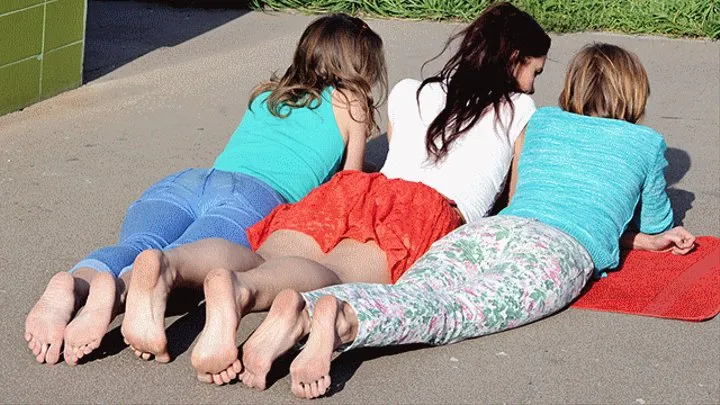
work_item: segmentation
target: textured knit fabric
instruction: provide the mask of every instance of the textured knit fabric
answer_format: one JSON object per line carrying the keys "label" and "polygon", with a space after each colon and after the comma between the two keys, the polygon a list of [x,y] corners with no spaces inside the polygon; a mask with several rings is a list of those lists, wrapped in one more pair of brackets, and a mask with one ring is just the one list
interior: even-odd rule
{"label": "textured knit fabric", "polygon": [[328,182],[314,190],[298,203],[280,205],[265,219],[248,229],[248,238],[253,249],[258,249],[273,231],[285,229],[299,231],[314,238],[326,254],[344,239],[352,239],[362,242],[374,241],[386,255],[390,277],[393,283],[437,240],[459,226],[462,220],[445,197],[427,185],[398,179],[387,179],[383,174],[354,171],[343,171]]}
{"label": "textured knit fabric", "polygon": [[503,187],[512,158],[514,143],[535,110],[534,101],[526,94],[516,94],[511,97],[513,108],[507,103],[501,104],[499,117],[491,106],[471,129],[453,143],[447,156],[437,164],[428,159],[425,144],[425,135],[429,126],[445,106],[446,92],[441,84],[435,83],[423,87],[418,104],[417,93],[420,83],[415,80],[407,79],[398,83],[390,93],[388,101],[388,112],[392,130],[387,159],[381,172],[390,178],[399,178],[426,184],[455,202],[467,221],[472,222],[487,215]]}
{"label": "textured knit fabric", "polygon": [[557,229],[533,220],[506,216],[495,216],[465,225],[435,243],[425,255],[419,259],[395,285],[369,284],[347,284],[333,286],[303,294],[311,314],[315,303],[322,296],[331,295],[350,304],[357,315],[359,324],[357,337],[347,349],[372,346],[384,346],[417,343],[442,345],[501,331],[523,325],[549,315],[565,307],[578,296],[592,273],[593,265],[589,255],[576,240]]}
{"label": "textured knit fabric", "polygon": [[345,144],[335,119],[332,103],[332,88],[328,88],[322,94],[322,98],[308,107],[299,108],[281,107],[281,114],[288,114],[285,118],[274,116],[269,110],[266,103],[269,92],[259,95],[253,102],[222,153],[216,159],[214,168],[226,171],[244,173],[259,179],[268,184],[282,195],[287,201],[294,202],[302,198],[311,190],[331,178],[339,168],[344,154]]}
{"label": "textured knit fabric", "polygon": [[241,173],[233,173],[212,169],[187,169],[168,176],[147,189],[140,198],[131,204],[124,219],[117,244],[96,250],[76,265],[71,271],[81,268],[90,268],[119,276],[130,270],[137,255],[145,249],[168,250],[184,244],[211,237],[222,238],[238,244],[249,246],[246,236],[246,228],[260,220],[278,205],[284,202],[283,198],[269,186],[257,179]]}
{"label": "textured knit fabric", "polygon": [[667,164],[664,154],[667,147],[661,135],[649,128],[619,120],[591,117],[566,112],[556,107],[541,108],[533,115],[527,127],[523,149],[520,157],[517,189],[511,203],[500,215],[509,215],[536,219],[560,229],[577,239],[589,252],[598,271],[616,267],[619,262],[619,240],[638,207],[636,218],[639,231],[653,235],[668,230],[673,226],[673,214],[667,194],[663,171]]}

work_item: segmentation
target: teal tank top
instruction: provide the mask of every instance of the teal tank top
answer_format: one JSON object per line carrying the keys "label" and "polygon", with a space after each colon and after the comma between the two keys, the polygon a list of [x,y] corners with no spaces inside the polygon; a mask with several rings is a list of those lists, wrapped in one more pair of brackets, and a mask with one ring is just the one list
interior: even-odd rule
{"label": "teal tank top", "polygon": [[673,213],[667,193],[664,172],[667,162],[665,158],[666,145],[662,136],[650,128],[618,120],[585,116],[566,112],[555,106],[538,109],[528,123],[519,163],[518,183],[511,203],[498,215],[509,215],[535,219],[564,231],[583,245],[591,256],[598,272],[616,267],[619,263],[619,239],[632,219],[642,233],[657,234],[673,227]]}
{"label": "teal tank top", "polygon": [[333,88],[329,87],[323,91],[321,99],[306,107],[299,108],[281,107],[281,113],[288,114],[285,118],[274,116],[269,110],[266,102],[271,92],[264,92],[255,98],[223,151],[217,158],[214,164],[214,169],[247,174],[263,181],[279,193],[289,202],[297,202],[313,189],[328,180],[338,171],[344,154],[345,144],[334,116],[331,97]]}

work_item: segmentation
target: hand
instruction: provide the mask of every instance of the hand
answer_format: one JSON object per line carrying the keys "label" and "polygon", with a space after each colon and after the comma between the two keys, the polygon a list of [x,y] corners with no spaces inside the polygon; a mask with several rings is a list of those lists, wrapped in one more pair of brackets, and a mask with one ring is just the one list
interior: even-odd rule
{"label": "hand", "polygon": [[670,252],[676,255],[684,255],[690,252],[695,246],[695,236],[693,235],[682,226],[679,226],[660,234],[650,236],[650,245],[648,250],[659,252]]}

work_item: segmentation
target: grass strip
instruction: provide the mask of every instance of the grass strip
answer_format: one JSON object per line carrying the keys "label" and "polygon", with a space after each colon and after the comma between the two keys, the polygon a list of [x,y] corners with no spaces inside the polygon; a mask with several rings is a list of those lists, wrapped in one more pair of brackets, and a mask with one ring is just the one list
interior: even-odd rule
{"label": "grass strip", "polygon": [[[604,31],[631,34],[642,34],[663,35],[671,37],[688,37],[720,39],[720,0],[514,0],[513,4],[533,15],[546,30],[559,33],[587,31]],[[296,10],[305,13],[322,13],[343,12],[351,14],[387,18],[428,20],[472,21],[493,1],[487,0],[249,0],[253,9]]]}

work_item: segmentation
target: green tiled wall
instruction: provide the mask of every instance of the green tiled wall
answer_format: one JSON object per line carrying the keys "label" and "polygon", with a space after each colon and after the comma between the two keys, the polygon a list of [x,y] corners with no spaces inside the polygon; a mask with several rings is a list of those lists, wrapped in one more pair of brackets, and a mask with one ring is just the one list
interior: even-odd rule
{"label": "green tiled wall", "polygon": [[0,115],[19,109],[38,101],[79,86],[82,81],[82,66],[85,34],[86,0],[0,0]]}

